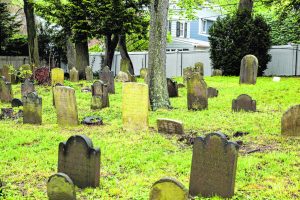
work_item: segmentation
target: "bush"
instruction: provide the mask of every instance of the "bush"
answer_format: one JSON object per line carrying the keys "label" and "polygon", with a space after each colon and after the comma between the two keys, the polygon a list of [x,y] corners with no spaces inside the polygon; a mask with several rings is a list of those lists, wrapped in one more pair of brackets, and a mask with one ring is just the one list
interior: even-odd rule
{"label": "bush", "polygon": [[41,68],[36,68],[34,72],[34,78],[40,86],[41,85],[46,85],[50,84],[50,71],[48,67],[39,67]]}
{"label": "bush", "polygon": [[210,56],[212,63],[214,69],[222,69],[224,75],[239,75],[241,59],[247,54],[251,54],[255,55],[258,59],[259,63],[258,75],[262,75],[264,70],[267,68],[267,64],[271,59],[271,55],[267,53],[271,45],[271,39],[270,34],[271,28],[267,24],[262,16],[258,16],[254,17],[250,14],[246,12],[241,12],[243,13],[238,13],[232,16],[228,16],[224,18],[218,18],[216,22],[212,26],[209,31],[210,36],[209,40],[211,47],[210,52]]}

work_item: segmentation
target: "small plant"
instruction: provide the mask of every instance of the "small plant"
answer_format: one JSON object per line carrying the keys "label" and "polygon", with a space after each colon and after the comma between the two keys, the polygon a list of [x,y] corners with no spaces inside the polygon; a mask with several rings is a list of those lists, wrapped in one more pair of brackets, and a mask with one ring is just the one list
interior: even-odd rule
{"label": "small plant", "polygon": [[40,85],[46,85],[50,83],[50,71],[48,67],[42,67],[35,69],[34,74],[34,78],[38,83]]}
{"label": "small plant", "polygon": [[17,77],[21,79],[22,80],[30,78],[32,76],[32,72],[31,67],[30,65],[22,65],[21,67],[20,65],[18,72]]}

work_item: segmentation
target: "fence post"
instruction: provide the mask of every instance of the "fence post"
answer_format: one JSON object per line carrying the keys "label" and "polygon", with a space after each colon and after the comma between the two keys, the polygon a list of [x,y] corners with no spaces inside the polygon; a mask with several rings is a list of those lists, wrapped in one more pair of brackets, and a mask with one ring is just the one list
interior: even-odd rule
{"label": "fence post", "polygon": [[299,47],[297,43],[296,45],[296,51],[295,64],[295,76],[297,76],[297,72],[298,62],[298,47]]}
{"label": "fence post", "polygon": [[183,52],[181,52],[181,77],[183,74]]}

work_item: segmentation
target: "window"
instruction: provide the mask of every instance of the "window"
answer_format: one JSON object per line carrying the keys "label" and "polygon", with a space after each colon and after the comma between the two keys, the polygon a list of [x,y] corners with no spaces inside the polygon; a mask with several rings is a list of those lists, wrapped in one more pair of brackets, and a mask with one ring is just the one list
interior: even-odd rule
{"label": "window", "polygon": [[209,20],[203,18],[199,20],[199,33],[202,34],[208,34],[209,29],[213,23],[215,21]]}
{"label": "window", "polygon": [[186,37],[187,33],[187,23],[176,22],[176,37]]}
{"label": "window", "polygon": [[172,21],[169,20],[168,23],[168,30],[171,34],[172,26]]}
{"label": "window", "polygon": [[207,33],[206,29],[207,31],[207,20],[205,19],[201,19],[201,33]]}
{"label": "window", "polygon": [[183,36],[184,30],[184,24],[182,23],[180,23],[180,36]]}

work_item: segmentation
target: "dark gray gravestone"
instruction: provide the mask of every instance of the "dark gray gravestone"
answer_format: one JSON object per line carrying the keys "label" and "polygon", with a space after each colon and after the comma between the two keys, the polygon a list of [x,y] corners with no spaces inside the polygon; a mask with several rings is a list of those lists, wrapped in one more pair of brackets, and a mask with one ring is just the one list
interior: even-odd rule
{"label": "dark gray gravestone", "polygon": [[38,96],[36,92],[32,92],[23,97],[23,119],[23,123],[26,124],[42,124],[42,98]]}
{"label": "dark gray gravestone", "polygon": [[93,72],[91,67],[89,66],[87,66],[85,70],[85,75],[86,81],[93,81]]}
{"label": "dark gray gravestone", "polygon": [[158,118],[157,121],[158,132],[162,133],[171,134],[184,134],[184,127],[182,122],[170,119]]}
{"label": "dark gray gravestone", "polygon": [[204,138],[200,137],[196,137],[193,147],[193,151],[191,171],[190,178],[190,187],[189,191],[192,196],[210,197],[215,195],[220,196],[226,198],[231,198],[234,194],[234,190],[238,151],[239,147],[238,143],[227,141],[226,136],[221,133],[211,133]]}
{"label": "dark gray gravestone", "polygon": [[281,122],[281,132],[283,136],[300,136],[300,105],[297,105],[293,106],[283,114]]}
{"label": "dark gray gravestone", "polygon": [[208,87],[207,90],[207,97],[210,98],[217,97],[218,95],[218,90],[217,89],[212,87]]}
{"label": "dark gray gravestone", "polygon": [[258,59],[253,55],[248,55],[244,56],[241,62],[240,71],[240,79],[239,83],[242,84],[256,84],[256,81],[258,69]]}
{"label": "dark gray gravestone", "polygon": [[167,82],[169,97],[178,97],[178,89],[177,82],[169,78],[167,78]]}
{"label": "dark gray gravestone", "polygon": [[7,82],[5,77],[3,76],[1,77],[0,78],[0,98],[1,102],[6,103],[8,103],[12,101],[13,97],[11,83]]}
{"label": "dark gray gravestone", "polygon": [[205,82],[201,77],[201,76],[198,72],[194,72],[188,77],[187,84],[187,93],[188,109],[191,110],[200,110],[207,109],[208,107],[207,88],[207,86]]}
{"label": "dark gray gravestone", "polygon": [[50,200],[76,200],[76,194],[75,187],[72,180],[70,178],[67,174],[63,173],[58,173],[49,177],[47,184],[47,195],[49,199]]}
{"label": "dark gray gravestone", "polygon": [[107,107],[109,107],[109,100],[108,89],[107,84],[105,84],[101,81],[95,81],[92,86],[92,98],[91,109],[101,109]]}
{"label": "dark gray gravestone", "polygon": [[23,106],[23,102],[19,99],[16,98],[12,99],[11,104],[12,107],[18,107]]}
{"label": "dark gray gravestone", "polygon": [[151,189],[150,195],[150,199],[148,200],[188,200],[188,191],[181,183],[176,180],[172,178],[163,178],[154,183]]}
{"label": "dark gray gravestone", "polygon": [[218,69],[214,69],[212,73],[212,76],[222,76],[222,72],[223,74],[222,70]]}
{"label": "dark gray gravestone", "polygon": [[103,68],[100,72],[99,76],[101,81],[105,82],[104,83],[108,85],[108,92],[112,94],[115,94],[115,90],[114,77],[114,73],[111,71],[110,70],[108,66],[107,66]]}
{"label": "dark gray gravestone", "polygon": [[24,83],[21,84],[21,93],[22,97],[27,96],[27,94],[34,92],[35,92],[35,90],[34,83],[29,80],[30,79],[25,79]]}
{"label": "dark gray gravestone", "polygon": [[100,148],[93,148],[93,144],[90,138],[86,136],[82,135],[76,135],[70,137],[66,142],[62,142],[59,144],[58,165],[58,172],[62,172],[66,174],[73,180],[74,184],[80,188],[93,187],[99,187],[100,171]]}
{"label": "dark gray gravestone", "polygon": [[232,110],[236,112],[243,110],[249,112],[247,111],[251,111],[255,112],[256,110],[256,101],[252,99],[249,95],[245,94],[241,94],[243,95],[238,96],[238,98],[233,100],[232,103]]}

